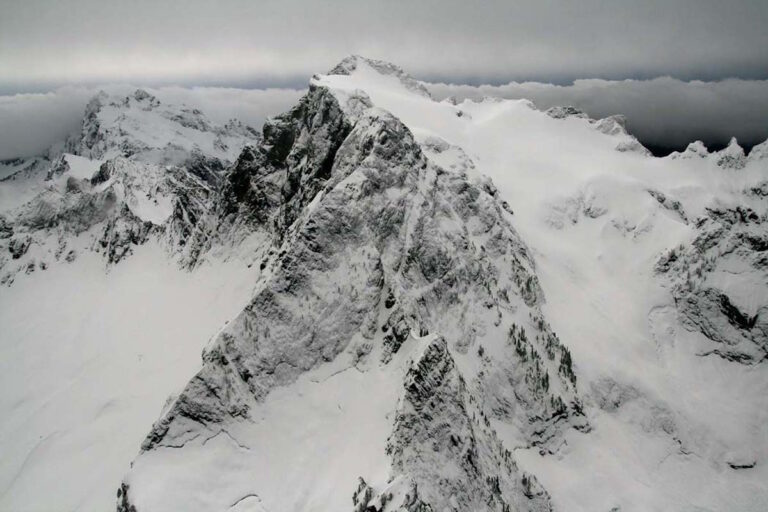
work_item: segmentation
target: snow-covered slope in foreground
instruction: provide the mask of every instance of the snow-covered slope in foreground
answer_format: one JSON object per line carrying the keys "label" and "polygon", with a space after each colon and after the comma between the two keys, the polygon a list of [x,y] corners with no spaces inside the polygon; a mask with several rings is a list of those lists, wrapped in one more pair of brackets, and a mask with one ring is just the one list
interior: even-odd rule
{"label": "snow-covered slope in foreground", "polygon": [[246,226],[271,244],[250,302],[205,349],[202,368],[165,408],[118,492],[118,510],[421,510],[764,510],[768,504],[768,342],[766,200],[768,193],[764,145],[746,157],[735,142],[723,152],[710,154],[697,145],[666,159],[654,159],[625,131],[621,117],[594,121],[567,107],[542,113],[525,101],[435,102],[419,84],[393,65],[354,57],[314,80],[306,97],[293,110],[265,125],[263,143],[245,151],[225,179],[215,212],[223,225]]}
{"label": "snow-covered slope in foreground", "polygon": [[0,365],[0,454],[0,511],[101,510],[114,508],[114,489],[168,395],[178,390],[199,365],[199,354],[209,337],[218,331],[243,305],[251,292],[249,277],[244,265],[234,263],[201,268],[192,274],[179,269],[162,248],[152,242],[139,248],[133,256],[105,273],[101,255],[86,252],[66,267],[54,265],[45,272],[35,273],[0,291],[0,349],[3,355]]}

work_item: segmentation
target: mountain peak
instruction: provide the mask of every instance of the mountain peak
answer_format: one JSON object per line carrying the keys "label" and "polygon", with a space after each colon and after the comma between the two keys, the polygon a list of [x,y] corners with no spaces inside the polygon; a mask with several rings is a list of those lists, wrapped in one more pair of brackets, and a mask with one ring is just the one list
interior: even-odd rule
{"label": "mountain peak", "polygon": [[132,99],[146,109],[149,109],[160,106],[160,102],[157,98],[146,91],[146,90],[140,88],[135,90],[133,94],[125,99],[126,104],[129,104],[131,99]]}
{"label": "mountain peak", "polygon": [[111,95],[103,91],[94,96],[87,105],[80,134],[70,144],[72,152],[89,158],[106,159],[116,156],[124,156],[143,161],[164,165],[178,165],[187,160],[190,153],[199,153],[231,163],[247,141],[256,137],[256,131],[240,124],[228,123],[224,126],[216,125],[200,110],[183,105],[161,104],[159,99],[146,90],[140,88],[127,95]]}
{"label": "mountain peak", "polygon": [[717,162],[720,167],[734,169],[740,169],[744,167],[746,163],[746,156],[744,150],[739,144],[736,138],[732,137],[727,147],[716,153],[718,158]]}
{"label": "mountain peak", "polygon": [[150,101],[155,98],[153,96],[143,89],[136,89],[136,90],[133,95],[134,99],[138,100],[136,101],[150,100]]}
{"label": "mountain peak", "polygon": [[423,83],[415,79],[398,66],[387,61],[371,59],[358,55],[351,55],[345,58],[329,71],[326,75],[342,75],[351,76],[357,73],[372,72],[385,76],[395,76],[406,88],[424,96],[431,97],[430,93],[423,84]]}
{"label": "mountain peak", "polygon": [[755,145],[752,149],[749,154],[749,160],[752,161],[760,160],[768,158],[768,139],[760,144]]}
{"label": "mountain peak", "polygon": [[[117,512],[160,510],[324,510],[529,512],[647,508],[654,509],[762,510],[768,496],[765,484],[768,328],[766,317],[768,183],[757,155],[768,154],[768,142],[755,148],[746,163],[738,142],[710,155],[701,142],[690,145],[684,161],[649,157],[619,115],[595,121],[573,106],[540,111],[525,100],[433,101],[420,83],[392,64],[351,55],[326,75],[318,75],[294,108],[265,122],[262,137],[236,121],[217,127],[197,109],[157,101],[150,88],[98,94],[90,104],[80,136],[48,170],[44,191],[0,220],[0,319],[14,365],[0,374],[7,393],[0,410],[15,426],[0,442],[13,482],[0,498],[0,510],[52,509],[29,500],[64,495],[64,508],[106,509],[119,472],[126,469],[151,415],[186,376],[187,386],[167,401],[117,492]],[[15,193],[28,172],[16,161],[19,177],[0,184]],[[94,483],[82,477],[95,463],[104,468]],[[224,158],[248,142],[231,167]]]}
{"label": "mountain peak", "polygon": [[564,119],[572,117],[580,118],[584,119],[588,119],[588,115],[582,110],[576,107],[568,105],[570,106],[555,106],[548,109],[545,113],[554,119]]}
{"label": "mountain peak", "polygon": [[685,150],[681,152],[674,152],[669,155],[671,159],[678,159],[705,158],[710,154],[705,144],[702,141],[698,140],[693,142],[689,143]]}

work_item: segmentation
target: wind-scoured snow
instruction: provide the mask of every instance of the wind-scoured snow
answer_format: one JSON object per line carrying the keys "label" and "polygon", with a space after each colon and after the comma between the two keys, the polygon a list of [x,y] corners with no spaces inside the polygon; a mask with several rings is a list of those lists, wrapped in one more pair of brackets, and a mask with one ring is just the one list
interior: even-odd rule
{"label": "wind-scoured snow", "polygon": [[118,512],[180,510],[289,511],[596,510],[763,511],[768,505],[768,198],[768,141],[746,155],[736,141],[712,154],[700,142],[665,158],[654,158],[626,129],[622,115],[595,121],[571,106],[541,111],[525,100],[434,101],[422,85],[393,64],[352,56],[311,81],[309,91],[292,110],[265,123],[262,136],[242,126],[212,127],[200,112],[161,104],[142,90],[126,98],[97,97],[90,103],[80,135],[44,159],[6,163],[0,194],[24,196],[0,217],[0,325],[4,360],[2,410],[0,508],[99,510],[117,505]]}
{"label": "wind-scoured snow", "polygon": [[[748,192],[766,186],[766,161],[745,157],[735,141],[725,150],[697,158],[651,158],[641,153],[616,151],[617,145],[631,141],[623,129],[607,129],[605,120],[596,124],[581,116],[552,118],[524,101],[436,102],[413,94],[393,77],[379,75],[362,61],[353,76],[320,76],[315,82],[343,93],[363,89],[375,104],[398,116],[425,144],[437,137],[465,151],[479,173],[489,176],[515,212],[512,223],[532,249],[547,302],[544,313],[573,355],[594,430],[587,435],[573,431],[556,455],[540,456],[536,450],[515,452],[525,468],[537,475],[552,495],[555,507],[566,511],[619,507],[623,510],[760,510],[768,504],[768,429],[768,370],[764,363],[749,368],[721,358],[701,356],[716,346],[701,333],[681,325],[666,281],[653,270],[664,251],[691,244],[697,234],[696,222],[714,208],[754,207],[757,218],[766,218],[765,196]],[[768,292],[765,263],[731,263],[715,254],[714,270],[700,286],[723,289],[746,313],[765,321]],[[629,396],[606,411],[601,396],[615,388]],[[749,470],[734,470],[735,460],[748,460]],[[702,153],[698,144],[683,154]],[[764,226],[754,236],[765,239]],[[762,362],[768,348],[762,341]]]}

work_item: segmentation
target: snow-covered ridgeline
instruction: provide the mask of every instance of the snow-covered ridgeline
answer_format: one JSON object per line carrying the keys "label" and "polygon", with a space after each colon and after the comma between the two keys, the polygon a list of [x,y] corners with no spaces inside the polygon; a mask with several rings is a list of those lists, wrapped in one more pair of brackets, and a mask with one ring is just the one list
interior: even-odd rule
{"label": "snow-covered ridgeline", "polygon": [[[430,430],[444,429],[445,468],[424,476],[422,466],[394,460],[372,470],[366,460],[342,468],[351,489],[360,477],[383,493],[388,463],[400,468],[399,480],[404,488],[418,487],[421,502],[437,506],[447,494],[436,482],[448,476],[450,467],[457,464],[484,483],[468,489],[457,479],[454,501],[470,508],[494,495],[499,506],[527,502],[533,510],[543,506],[536,494],[526,498],[522,489],[536,480],[517,471],[512,454],[502,447],[489,423],[492,417],[518,432],[522,444],[552,446],[567,424],[585,428],[569,354],[540,315],[541,292],[526,249],[509,223],[510,214],[488,180],[471,180],[464,169],[448,171],[431,163],[406,127],[392,115],[375,107],[362,93],[346,99],[343,108],[328,87],[311,87],[306,98],[292,111],[274,120],[264,131],[264,144],[246,152],[227,179],[239,181],[244,174],[250,181],[232,188],[243,194],[238,204],[247,206],[225,216],[242,215],[257,229],[273,231],[276,247],[261,264],[264,270],[251,303],[205,351],[203,368],[164,413],[145,442],[143,454],[121,490],[122,507],[150,508],[168,506],[176,499],[183,508],[218,508],[234,497],[230,494],[156,493],[144,483],[162,470],[166,451],[216,456],[205,441],[225,430],[247,448],[252,442],[247,424],[260,418],[281,432],[293,429],[261,414],[275,388],[297,386],[305,374],[326,373],[330,364],[339,372],[376,372],[390,364],[409,338],[435,334],[460,357],[455,372],[463,387],[445,391],[463,412],[472,402],[474,411],[451,437],[450,418],[437,419],[416,439],[402,432],[389,450],[420,451],[433,442]],[[288,497],[271,486],[259,487],[257,494],[265,507],[344,507],[344,496],[323,497],[324,487],[308,487],[300,496]],[[180,489],[197,486],[204,475],[178,471],[168,485]],[[381,421],[397,413],[395,400],[379,403]],[[239,467],[260,471],[247,450],[226,459],[244,458]],[[461,431],[473,424],[487,437],[478,456],[475,434]],[[300,396],[293,399],[298,409],[329,406],[304,402]],[[280,200],[270,202],[266,182],[281,192]],[[300,432],[322,440],[328,431]],[[278,455],[291,459],[299,455],[291,451]],[[498,484],[500,466],[507,473]],[[356,429],[354,423],[339,428]]]}
{"label": "snow-covered ridgeline", "polygon": [[[19,286],[44,286],[41,260],[66,276],[70,256],[102,251],[119,272],[137,272],[131,261],[156,248],[200,276],[240,254],[249,267],[230,260],[231,275],[247,276],[224,310],[232,319],[205,347],[202,367],[182,391],[169,400],[118,491],[118,510],[397,510],[762,510],[768,500],[768,435],[762,427],[768,421],[766,211],[766,143],[755,147],[747,157],[735,141],[722,152],[710,153],[699,143],[666,158],[653,158],[627,131],[620,115],[594,121],[569,106],[542,112],[526,101],[435,102],[419,83],[392,64],[350,56],[326,75],[317,75],[296,108],[266,123],[262,138],[233,125],[227,136],[252,143],[236,156],[215,141],[225,136],[194,112],[162,107],[142,92],[121,100],[94,99],[78,142],[55,164],[15,163],[51,186],[0,224],[10,259],[7,300]],[[11,482],[3,500],[23,505],[27,487]],[[3,474],[17,472],[18,456]],[[145,130],[167,122],[174,128]]]}
{"label": "snow-covered ridgeline", "polygon": [[[694,247],[707,223],[727,220],[738,229],[765,218],[763,163],[758,152],[741,161],[733,148],[698,159],[652,159],[643,151],[624,151],[633,141],[617,118],[596,122],[576,116],[552,116],[515,101],[433,102],[387,66],[356,58],[332,74],[316,77],[304,104],[280,120],[242,170],[251,186],[238,189],[261,206],[244,212],[268,212],[260,221],[278,232],[281,247],[263,263],[267,272],[254,301],[206,352],[204,368],[156,426],[125,485],[123,499],[144,510],[181,498],[146,486],[164,468],[166,451],[221,458],[215,448],[206,449],[196,434],[236,426],[238,443],[246,447],[271,441],[251,438],[247,424],[255,417],[272,429],[321,440],[332,434],[315,424],[296,428],[259,412],[267,408],[275,383],[287,391],[326,366],[369,373],[388,359],[370,357],[411,333],[444,335],[472,401],[486,419],[485,429],[510,452],[517,485],[534,485],[518,466],[537,476],[556,508],[618,506],[627,509],[664,508],[672,505],[721,507],[734,501],[747,510],[766,499],[762,482],[766,440],[758,427],[765,421],[765,340],[757,311],[766,304],[764,284],[751,291],[752,310],[735,305],[738,294],[714,280],[687,292],[676,284],[688,267],[666,270],[667,251],[679,245]],[[388,509],[426,503],[465,507],[484,494],[483,488],[438,488],[447,470],[467,457],[456,437],[440,438],[425,424],[429,436],[412,432],[376,467],[344,457],[333,478],[304,487],[309,475],[297,474],[290,485],[303,487],[299,498],[287,501],[267,483],[272,480],[246,461],[236,467],[253,477],[232,486],[226,498],[256,495],[263,509],[321,509],[345,504],[323,492],[359,472],[356,500]],[[499,277],[479,279],[491,293],[491,302],[472,292],[472,257],[462,256],[467,244],[445,244],[453,229],[488,234],[488,213],[478,213],[477,221],[460,214],[465,204],[457,190],[473,190],[469,206],[488,196],[497,206],[522,235],[510,253],[529,261],[532,280],[518,277],[518,304],[508,314],[492,300]],[[549,386],[567,390],[568,379],[545,384],[541,375],[562,377],[562,353],[538,375],[539,361],[548,361],[548,346],[559,347],[569,346],[580,382],[567,423],[578,428],[552,435],[552,426],[528,431],[515,419],[521,411],[546,419],[516,386],[533,381],[532,396]],[[396,204],[401,185],[425,173],[434,168],[436,173],[414,189],[423,199],[410,198],[396,209],[405,219],[395,254],[418,263],[418,299],[411,305],[397,297],[411,287],[397,266],[387,267],[388,242],[380,242],[359,215],[372,211],[390,230],[402,221],[378,211],[369,196],[383,193],[385,203]],[[210,474],[178,472],[170,485],[180,490],[185,508],[224,506],[224,497],[190,492]],[[402,463],[395,453],[418,451],[425,440],[444,458],[426,473]],[[736,237],[737,258],[748,271],[764,277],[759,243]],[[729,299],[706,311],[681,308],[700,292]],[[488,240],[477,243],[492,274],[507,267]],[[403,321],[370,313],[391,292],[393,309],[404,309]],[[331,404],[295,397],[295,408],[324,411]],[[407,127],[427,161],[400,159],[418,150],[400,134]],[[326,149],[313,162],[311,148],[338,147],[328,174]],[[339,115],[325,91],[331,92],[352,128],[335,128]],[[365,336],[366,329],[379,324],[394,337]],[[741,344],[750,356],[730,356],[724,345]],[[760,213],[722,214],[714,206],[736,212],[748,203]],[[377,414],[389,419],[400,414],[392,401]],[[538,494],[512,487],[509,501]],[[398,180],[380,180],[382,168],[393,167]],[[259,194],[287,189],[293,192],[276,200]],[[717,475],[721,483],[702,493],[697,489]],[[423,212],[442,220],[420,228]],[[538,504],[528,497],[516,506],[534,509]],[[354,438],[355,425],[334,426]],[[406,247],[411,238],[421,247],[414,255]],[[362,241],[370,252],[348,253]],[[540,354],[531,370],[524,369],[533,353]],[[442,189],[450,209],[437,206]],[[527,340],[542,344],[532,352],[520,338]],[[488,485],[499,485],[496,474],[486,476]],[[404,128],[382,130],[383,125],[404,123]],[[712,326],[704,328],[694,319],[706,317]],[[588,421],[578,420],[584,401]],[[745,370],[744,360],[757,364],[754,371]],[[702,276],[719,272],[715,263]],[[287,448],[290,459],[303,456]],[[346,250],[343,260],[330,256]],[[638,488],[633,481],[652,481]]]}
{"label": "snow-covered ridgeline", "polygon": [[137,90],[133,95],[117,98],[101,93],[88,103],[80,133],[74,135],[62,146],[53,147],[47,157],[18,163],[11,174],[4,179],[0,190],[15,199],[1,205],[0,220],[3,230],[0,260],[0,282],[10,284],[22,273],[28,273],[77,257],[76,245],[105,254],[108,263],[116,263],[151,236],[164,239],[171,253],[186,252],[186,246],[198,224],[208,212],[213,193],[217,191],[223,174],[245,145],[259,140],[259,132],[233,121],[222,127],[211,124],[201,112],[181,106],[164,105],[143,90]]}

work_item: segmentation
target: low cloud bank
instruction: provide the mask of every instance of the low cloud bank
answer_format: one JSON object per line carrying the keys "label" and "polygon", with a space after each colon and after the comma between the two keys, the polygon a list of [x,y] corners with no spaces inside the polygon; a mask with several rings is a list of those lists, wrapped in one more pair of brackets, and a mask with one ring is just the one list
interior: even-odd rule
{"label": "low cloud bank", "polygon": [[[137,87],[126,85],[111,85],[102,87],[66,87],[44,94],[21,94],[0,96],[0,160],[42,154],[53,145],[79,129],[87,102],[101,89],[116,94],[127,94]],[[202,110],[214,123],[221,124],[233,118],[260,129],[266,118],[284,111],[291,107],[305,91],[294,89],[246,89],[207,87],[188,88],[178,87],[163,87],[159,88],[144,88],[166,104],[184,104]]]}
{"label": "low cloud bank", "polygon": [[444,84],[427,84],[433,95],[439,99],[447,97],[478,99],[486,96],[530,100],[543,109],[558,105],[572,105],[586,111],[593,119],[615,114],[624,114],[628,120],[628,128],[644,144],[661,153],[680,148],[695,140],[701,140],[711,147],[718,147],[727,144],[731,137],[737,137],[742,146],[749,147],[768,139],[768,80],[751,80],[731,79],[713,82],[692,81],[688,82],[668,77],[661,77],[650,80],[626,80],[616,81],[596,79],[577,80],[571,85],[562,86],[536,82],[511,83],[499,86],[475,86]]}
{"label": "low cloud bank", "polygon": [[[644,144],[659,154],[682,148],[694,140],[702,140],[711,148],[723,147],[734,135],[746,149],[768,138],[768,80],[750,80],[732,79],[714,82],[684,81],[666,77],[649,80],[630,80],[614,81],[597,79],[577,80],[572,85],[562,86],[537,82],[511,83],[499,86],[474,86],[437,83],[426,85],[438,100],[452,95],[458,98],[480,99],[486,96],[531,100],[542,110],[557,105],[573,105],[585,111],[594,119],[614,114],[623,114],[627,117],[629,130]],[[113,85],[102,87],[65,87],[49,93],[0,96],[0,159],[41,154],[79,128],[86,103],[101,89],[117,94],[129,94],[136,86]],[[201,109],[213,122],[221,124],[233,118],[260,129],[265,118],[289,109],[305,91],[300,89],[248,89],[213,87],[187,87],[145,88],[165,103],[182,104]]]}

